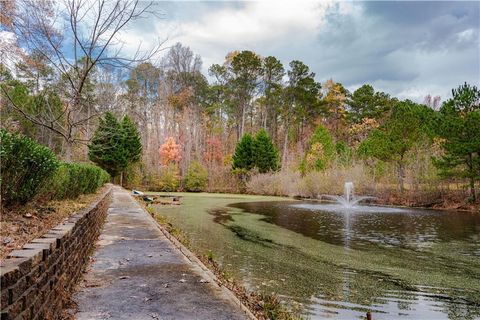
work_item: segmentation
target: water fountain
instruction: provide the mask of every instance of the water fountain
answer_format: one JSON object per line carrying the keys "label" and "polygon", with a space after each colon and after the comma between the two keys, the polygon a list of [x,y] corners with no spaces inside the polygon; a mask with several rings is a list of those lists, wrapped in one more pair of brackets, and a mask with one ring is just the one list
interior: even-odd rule
{"label": "water fountain", "polygon": [[343,196],[333,195],[323,195],[319,198],[325,198],[329,199],[334,200],[339,204],[346,208],[355,208],[359,203],[360,202],[367,199],[374,199],[374,197],[366,196],[355,196],[354,191],[354,186],[353,182],[345,182],[344,187],[344,194]]}
{"label": "water fountain", "polygon": [[318,195],[320,200],[326,199],[334,201],[336,203],[327,203],[313,204],[309,203],[295,204],[291,206],[305,209],[314,210],[344,213],[352,212],[387,212],[391,213],[398,212],[404,212],[405,210],[400,208],[363,205],[359,204],[363,201],[369,199],[375,199],[375,197],[367,196],[359,196],[355,195],[353,182],[349,181],[344,184],[344,195]]}

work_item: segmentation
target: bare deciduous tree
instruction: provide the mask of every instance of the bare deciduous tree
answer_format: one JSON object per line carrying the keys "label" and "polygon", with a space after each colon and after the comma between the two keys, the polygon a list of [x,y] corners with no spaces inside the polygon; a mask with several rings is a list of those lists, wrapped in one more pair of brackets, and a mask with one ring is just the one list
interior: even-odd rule
{"label": "bare deciduous tree", "polygon": [[120,32],[136,21],[150,15],[157,15],[154,2],[145,3],[138,0],[129,1],[119,0],[112,1],[100,0],[66,0],[59,5],[48,0],[17,0],[10,28],[26,51],[41,53],[65,83],[66,91],[64,107],[60,117],[56,115],[39,117],[29,113],[21,106],[15,104],[8,94],[8,90],[2,85],[2,90],[14,109],[36,125],[45,127],[57,133],[65,140],[67,147],[65,156],[69,159],[69,149],[73,143],[87,140],[83,132],[91,119],[98,116],[98,112],[94,111],[85,96],[90,78],[95,69],[103,67],[126,68],[136,64],[153,58],[161,49],[163,42],[159,40],[152,49],[142,52],[140,44],[132,56],[123,55],[124,45],[119,39]]}

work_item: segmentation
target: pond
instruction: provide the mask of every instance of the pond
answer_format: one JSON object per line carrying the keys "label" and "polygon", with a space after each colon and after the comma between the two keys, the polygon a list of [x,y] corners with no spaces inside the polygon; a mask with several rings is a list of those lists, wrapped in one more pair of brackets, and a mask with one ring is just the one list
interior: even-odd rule
{"label": "pond", "polygon": [[182,194],[182,205],[173,207],[157,206],[156,210],[187,235],[193,249],[200,254],[212,251],[216,260],[248,289],[278,294],[285,303],[301,305],[303,314],[310,319],[345,319],[364,318],[367,311],[371,312],[374,319],[475,319],[480,317],[480,215],[473,213],[399,209],[340,211],[308,202],[271,197],[211,194]]}

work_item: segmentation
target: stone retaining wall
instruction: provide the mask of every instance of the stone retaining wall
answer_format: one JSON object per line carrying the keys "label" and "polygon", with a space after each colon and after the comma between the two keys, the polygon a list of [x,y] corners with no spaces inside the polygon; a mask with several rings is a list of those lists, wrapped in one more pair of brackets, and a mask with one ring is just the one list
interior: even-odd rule
{"label": "stone retaining wall", "polygon": [[1,285],[1,320],[26,319],[55,319],[60,317],[64,304],[68,299],[75,285],[79,280],[93,250],[95,242],[99,235],[106,217],[109,203],[111,186],[107,191],[93,204],[70,217],[67,221],[58,225],[42,236],[24,245],[22,249],[13,251],[0,265]]}

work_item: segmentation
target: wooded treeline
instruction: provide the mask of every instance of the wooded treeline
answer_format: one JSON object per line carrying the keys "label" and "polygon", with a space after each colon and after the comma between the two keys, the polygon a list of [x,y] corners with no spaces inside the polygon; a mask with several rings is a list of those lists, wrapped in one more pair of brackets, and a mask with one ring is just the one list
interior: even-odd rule
{"label": "wooded treeline", "polygon": [[[203,190],[266,192],[257,190],[263,176],[270,184],[283,185],[278,180],[293,176],[305,182],[310,172],[330,172],[333,192],[344,183],[339,179],[355,179],[359,188],[366,192],[378,194],[379,190],[433,190],[441,194],[469,188],[471,200],[475,200],[475,185],[480,177],[479,89],[466,84],[454,90],[452,98],[440,105],[440,98],[428,96],[423,103],[399,100],[366,84],[351,92],[333,79],[320,83],[314,72],[302,61],[293,60],[286,66],[277,58],[246,50],[227,53],[224,61],[208,67],[208,74],[202,73],[202,59],[186,45],[179,43],[162,51],[162,43],[147,52],[138,51],[133,57],[126,57],[118,40],[123,27],[142,17],[155,15],[154,4],[134,1],[66,1],[63,15],[48,1],[16,0],[3,3],[2,28],[16,34],[16,41],[11,42],[7,52],[17,52],[15,61],[9,60],[1,65],[2,127],[10,131],[19,131],[47,146],[69,161],[88,161],[88,145],[98,124],[99,117],[109,110],[119,118],[128,115],[138,127],[143,147],[142,162],[128,168],[126,179],[132,185],[168,190],[185,187],[184,177],[191,176],[191,168],[201,171],[207,182]],[[238,178],[232,170],[232,158],[237,144],[246,133],[255,135],[263,128],[278,151],[279,163],[271,167],[282,171],[282,178],[271,180],[277,174],[260,173],[255,168],[247,172],[254,182]],[[278,189],[274,194],[298,194],[314,196],[324,189],[303,185],[302,190]],[[316,176],[320,185],[329,180]],[[58,19],[64,19],[66,28],[61,28]]]}

